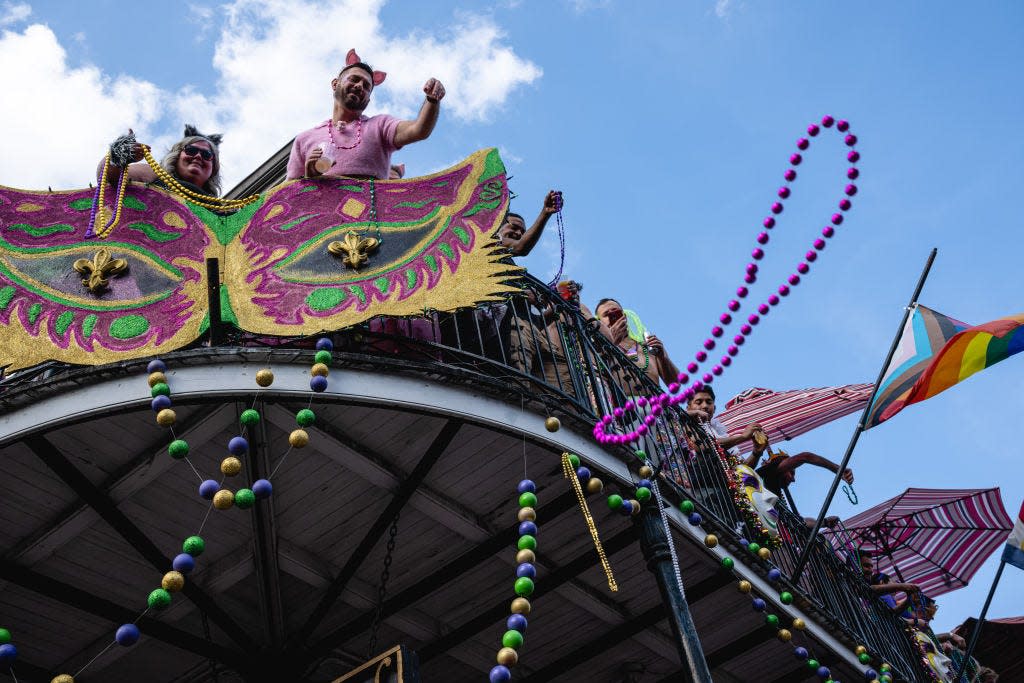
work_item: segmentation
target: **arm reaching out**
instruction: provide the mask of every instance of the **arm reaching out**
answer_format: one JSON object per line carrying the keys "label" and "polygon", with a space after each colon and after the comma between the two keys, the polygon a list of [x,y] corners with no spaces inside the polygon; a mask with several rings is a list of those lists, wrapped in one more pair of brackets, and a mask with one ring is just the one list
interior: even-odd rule
{"label": "arm reaching out", "polygon": [[416,119],[403,121],[398,124],[394,139],[395,146],[399,147],[428,138],[432,132],[438,119],[440,109],[439,102],[445,95],[444,86],[436,78],[430,78],[423,87],[425,100]]}

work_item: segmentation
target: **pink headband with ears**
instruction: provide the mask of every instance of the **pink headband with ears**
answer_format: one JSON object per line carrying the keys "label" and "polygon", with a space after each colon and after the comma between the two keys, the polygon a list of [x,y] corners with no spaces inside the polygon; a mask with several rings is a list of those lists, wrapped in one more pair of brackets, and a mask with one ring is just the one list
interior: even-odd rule
{"label": "pink headband with ears", "polygon": [[[364,63],[354,49],[350,49],[346,56],[346,66],[350,66],[355,64]],[[380,85],[386,78],[386,72],[373,70],[372,73],[372,79],[374,86]]]}

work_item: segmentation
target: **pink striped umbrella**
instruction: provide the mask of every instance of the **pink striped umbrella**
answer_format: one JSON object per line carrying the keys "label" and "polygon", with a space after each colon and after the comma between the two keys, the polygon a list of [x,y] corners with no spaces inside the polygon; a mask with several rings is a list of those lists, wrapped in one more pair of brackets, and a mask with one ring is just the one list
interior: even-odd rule
{"label": "pink striped umbrella", "polygon": [[[869,383],[833,387],[815,388],[777,392],[762,388],[751,388],[732,398],[726,405],[725,411],[716,416],[730,433],[738,432],[755,422],[762,425],[771,443],[788,440],[829,422],[864,408],[871,396],[873,385]],[[753,445],[748,441],[739,445],[740,452],[749,452]]]}
{"label": "pink striped umbrella", "polygon": [[1005,543],[1012,524],[1002,502],[999,488],[962,490],[908,488],[905,492],[845,521],[845,530],[850,539],[873,559],[877,571],[885,572],[896,580],[918,584],[926,595],[933,597],[966,586],[977,570],[994,551]]}

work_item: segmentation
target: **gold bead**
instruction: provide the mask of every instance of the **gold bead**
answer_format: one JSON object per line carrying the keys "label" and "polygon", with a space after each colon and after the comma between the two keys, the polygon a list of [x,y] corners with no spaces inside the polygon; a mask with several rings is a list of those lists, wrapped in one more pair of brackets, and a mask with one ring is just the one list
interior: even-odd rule
{"label": "gold bead", "polygon": [[163,427],[169,427],[175,423],[176,419],[176,415],[175,411],[169,408],[166,408],[161,410],[157,413],[156,420],[158,424]]}
{"label": "gold bead", "polygon": [[518,522],[532,521],[536,521],[536,512],[534,508],[530,507],[524,507],[519,510],[518,515]]}
{"label": "gold bead", "polygon": [[750,593],[752,589],[752,585],[749,581],[745,580],[741,580],[737,585],[738,590],[743,593]]}
{"label": "gold bead", "polygon": [[517,552],[516,556],[516,560],[517,564],[528,563],[532,564],[536,561],[536,557],[533,551],[528,549],[524,549]]}
{"label": "gold bead", "polygon": [[268,369],[261,369],[256,374],[255,379],[257,384],[261,387],[267,387],[271,385],[274,379],[274,376],[272,371]]}
{"label": "gold bead", "polygon": [[777,633],[777,637],[780,641],[785,642],[789,642],[792,638],[792,634],[789,630],[785,629],[780,629]]}
{"label": "gold bead", "polygon": [[770,548],[763,547],[758,550],[758,556],[762,559],[766,560],[770,557],[771,553]]}
{"label": "gold bead", "polygon": [[234,493],[226,489],[220,489],[215,495],[213,501],[214,507],[219,510],[226,510],[232,507],[234,502]]}
{"label": "gold bead", "polygon": [[159,383],[167,383],[167,378],[163,372],[155,372],[150,374],[148,378],[148,383],[151,388]]}
{"label": "gold bead", "polygon": [[309,443],[309,435],[304,429],[295,429],[289,436],[289,444],[294,448],[303,448]]}
{"label": "gold bead", "polygon": [[601,493],[603,490],[603,482],[599,478],[595,477],[591,477],[586,483],[586,489],[587,493],[592,495]]}
{"label": "gold bead", "polygon": [[792,628],[799,630],[804,630],[806,626],[805,622],[800,618],[794,618],[792,622]]}
{"label": "gold bead", "polygon": [[515,649],[504,647],[498,651],[496,659],[498,664],[508,667],[514,666],[518,660],[518,655]]}
{"label": "gold bead", "polygon": [[525,616],[530,614],[531,606],[530,602],[526,598],[518,597],[512,600],[510,611],[513,613],[521,614]]}
{"label": "gold bead", "polygon": [[232,455],[223,459],[220,468],[222,473],[227,476],[236,476],[241,470],[242,466],[240,460]]}
{"label": "gold bead", "polygon": [[71,675],[67,674],[61,674],[54,677],[51,681],[51,683],[74,683],[74,679]]}
{"label": "gold bead", "polygon": [[854,650],[855,654],[859,656],[866,653],[867,651],[866,647],[862,645],[858,645]]}
{"label": "gold bead", "polygon": [[329,369],[327,365],[322,363],[316,363],[311,367],[310,374],[313,376],[323,376],[325,377],[329,375]]}
{"label": "gold bead", "polygon": [[161,582],[162,588],[170,592],[177,592],[183,589],[185,581],[184,577],[179,571],[168,571],[163,577]]}
{"label": "gold bead", "polygon": [[634,516],[638,515],[640,511],[640,503],[634,499],[630,499],[629,501],[631,504],[631,515]]}
{"label": "gold bead", "polygon": [[638,473],[641,478],[650,479],[654,473],[652,468],[648,465],[644,465],[639,468]]}
{"label": "gold bead", "polygon": [[712,534],[708,534],[704,540],[705,545],[709,548],[713,548],[717,546],[719,541],[716,535]]}
{"label": "gold bead", "polygon": [[548,417],[545,421],[545,427],[548,432],[557,432],[561,426],[559,418],[553,417]]}

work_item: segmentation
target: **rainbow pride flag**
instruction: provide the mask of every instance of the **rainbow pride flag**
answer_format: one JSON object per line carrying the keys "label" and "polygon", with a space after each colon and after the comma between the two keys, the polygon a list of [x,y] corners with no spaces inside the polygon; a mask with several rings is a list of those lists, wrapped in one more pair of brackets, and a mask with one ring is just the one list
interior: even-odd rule
{"label": "rainbow pride flag", "polygon": [[887,420],[908,405],[923,401],[936,395],[976,373],[1024,350],[1024,312],[972,327],[922,306],[916,306],[902,333],[897,351],[885,373],[871,406],[865,428],[871,428]]}

